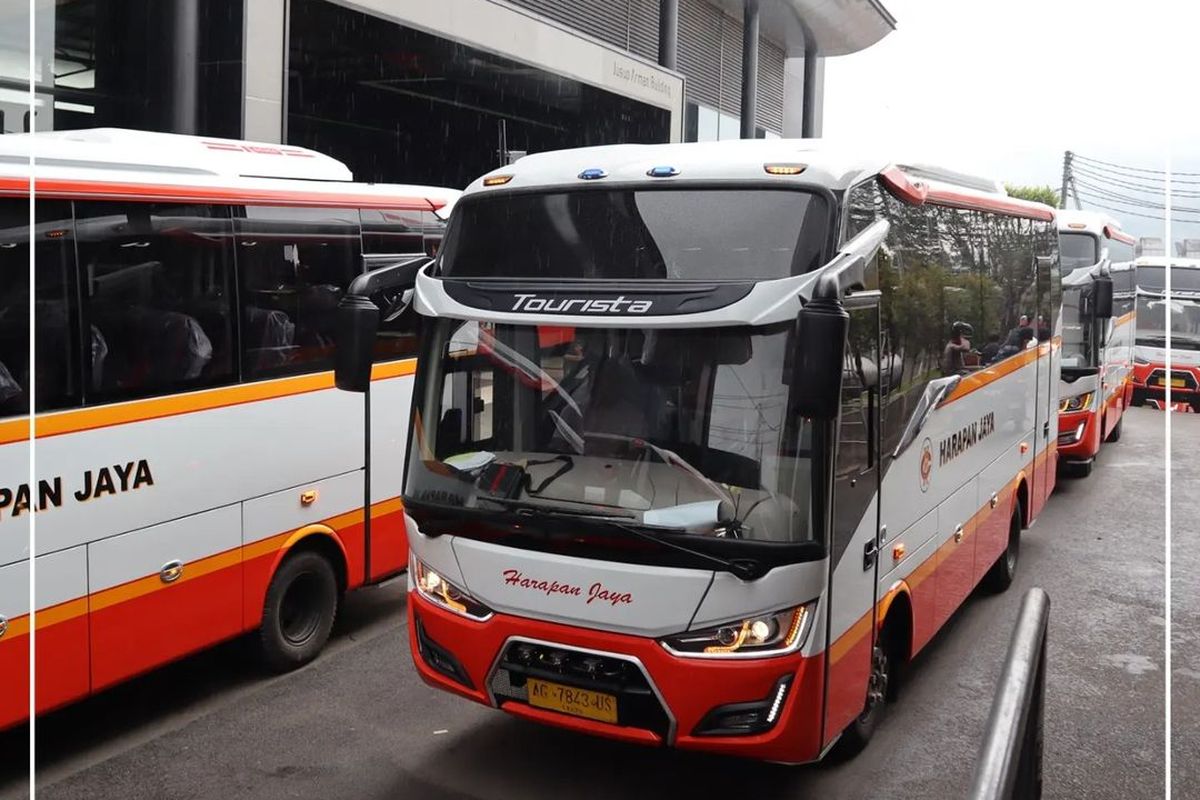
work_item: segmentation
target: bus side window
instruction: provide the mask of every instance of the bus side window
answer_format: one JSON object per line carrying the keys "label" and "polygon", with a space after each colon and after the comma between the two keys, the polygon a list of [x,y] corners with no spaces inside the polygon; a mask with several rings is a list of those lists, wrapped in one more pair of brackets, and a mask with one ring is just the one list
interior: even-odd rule
{"label": "bus side window", "polygon": [[85,362],[87,404],[146,397],[227,384],[237,379],[232,355],[236,325],[233,315],[232,258],[229,215],[227,207],[127,202],[76,202],[76,235],[83,303],[83,323],[91,352]]}
{"label": "bus side window", "polygon": [[29,292],[29,199],[0,199],[0,418],[28,414],[29,356],[29,321],[28,314]]}
{"label": "bus side window", "polygon": [[337,304],[352,279],[361,271],[361,239],[358,209],[247,206],[234,219],[241,307],[242,373],[246,380],[331,370]]}
{"label": "bus side window", "polygon": [[[421,258],[433,255],[427,242],[428,232],[435,223],[440,223],[431,211],[361,209],[364,269],[370,270],[413,258]],[[376,362],[415,357],[418,350],[418,330],[421,316],[410,306],[392,319],[381,319],[375,350]]]}

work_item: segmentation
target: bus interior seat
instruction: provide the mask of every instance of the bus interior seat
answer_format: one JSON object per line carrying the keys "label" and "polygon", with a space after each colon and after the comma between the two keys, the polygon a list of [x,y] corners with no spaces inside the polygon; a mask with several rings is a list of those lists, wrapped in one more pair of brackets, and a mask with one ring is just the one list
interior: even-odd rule
{"label": "bus interior seat", "polygon": [[269,370],[286,364],[297,349],[295,343],[296,325],[284,311],[253,306],[245,306],[243,313],[243,337],[250,368],[256,371]]}

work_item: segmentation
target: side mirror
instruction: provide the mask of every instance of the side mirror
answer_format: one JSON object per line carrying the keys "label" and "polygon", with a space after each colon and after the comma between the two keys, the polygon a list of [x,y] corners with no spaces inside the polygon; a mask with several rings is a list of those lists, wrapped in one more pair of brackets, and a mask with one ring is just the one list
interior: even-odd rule
{"label": "side mirror", "polygon": [[797,317],[794,341],[791,387],[793,387],[793,412],[808,418],[829,420],[836,417],[840,408],[846,343],[849,330],[849,314],[837,301],[815,298],[802,308]]}
{"label": "side mirror", "polygon": [[1113,315],[1113,282],[1111,278],[1106,276],[1099,276],[1094,279],[1093,294],[1093,316],[1098,319],[1110,319]]}
{"label": "side mirror", "polygon": [[369,389],[374,345],[379,326],[380,310],[369,298],[348,294],[340,300],[337,310],[335,337],[335,385],[343,391],[365,392]]}
{"label": "side mirror", "polygon": [[393,297],[387,300],[389,319],[401,313],[407,307],[418,271],[431,261],[426,258],[418,258],[387,266],[356,276],[338,305],[335,332],[335,385],[340,389],[359,393],[368,391],[376,337],[379,328],[381,315],[380,308],[371,298],[375,296]]}

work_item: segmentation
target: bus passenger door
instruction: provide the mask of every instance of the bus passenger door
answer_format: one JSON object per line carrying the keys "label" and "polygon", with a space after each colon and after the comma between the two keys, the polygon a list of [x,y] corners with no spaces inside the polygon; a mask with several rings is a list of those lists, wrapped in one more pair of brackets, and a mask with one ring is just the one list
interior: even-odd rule
{"label": "bus passenger door", "polygon": [[826,692],[825,736],[826,743],[863,712],[870,676],[872,651],[875,636],[878,571],[877,557],[879,522],[879,407],[880,374],[878,353],[880,318],[877,291],[847,297],[846,304],[851,316],[843,377],[841,411],[836,431],[836,449],[833,462],[833,490],[828,607],[828,680]]}
{"label": "bus passenger door", "polygon": [[1038,349],[1036,372],[1037,381],[1033,481],[1030,494],[1029,518],[1033,519],[1039,514],[1055,484],[1057,440],[1057,406],[1060,350],[1055,338],[1062,333],[1058,328],[1059,316],[1059,290],[1058,259],[1040,254],[1044,249],[1038,244],[1043,232],[1035,229],[1034,233],[1037,298],[1036,336]]}

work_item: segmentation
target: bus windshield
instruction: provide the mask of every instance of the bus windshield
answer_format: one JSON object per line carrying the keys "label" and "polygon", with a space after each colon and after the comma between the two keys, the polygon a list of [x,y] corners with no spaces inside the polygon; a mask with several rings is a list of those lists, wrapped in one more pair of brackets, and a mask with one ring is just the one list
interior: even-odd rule
{"label": "bus windshield", "polygon": [[1172,298],[1169,302],[1163,298],[1140,296],[1137,303],[1137,333],[1136,344],[1145,346],[1162,347],[1166,345],[1167,318],[1168,306],[1170,315],[1171,345],[1173,349],[1200,350],[1200,300]]}
{"label": "bus windshield", "polygon": [[1066,275],[1076,268],[1090,267],[1099,261],[1099,241],[1095,235],[1088,233],[1060,233],[1060,257],[1062,273]]}
{"label": "bus windshield", "polygon": [[811,541],[809,425],[787,411],[789,390],[785,380],[791,323],[755,328],[660,330],[501,325],[443,319],[434,324],[427,357],[432,364],[414,420],[405,493],[406,502],[503,512],[517,510],[615,519],[643,530],[792,544]]}
{"label": "bus windshield", "polygon": [[675,279],[716,280],[775,279],[805,273],[819,266],[831,226],[827,204],[821,196],[801,191],[752,189],[670,189],[591,189],[560,192],[487,195],[458,204],[446,236],[440,267],[442,277],[484,277],[572,279]]}

